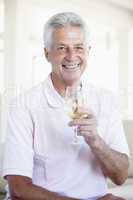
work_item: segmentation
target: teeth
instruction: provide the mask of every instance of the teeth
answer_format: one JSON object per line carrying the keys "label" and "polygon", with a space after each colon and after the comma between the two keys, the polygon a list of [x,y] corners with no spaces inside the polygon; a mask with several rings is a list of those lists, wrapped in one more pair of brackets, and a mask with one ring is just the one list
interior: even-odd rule
{"label": "teeth", "polygon": [[71,65],[67,64],[69,65],[64,65],[62,66],[69,69],[73,69],[79,67],[79,64],[75,64]]}

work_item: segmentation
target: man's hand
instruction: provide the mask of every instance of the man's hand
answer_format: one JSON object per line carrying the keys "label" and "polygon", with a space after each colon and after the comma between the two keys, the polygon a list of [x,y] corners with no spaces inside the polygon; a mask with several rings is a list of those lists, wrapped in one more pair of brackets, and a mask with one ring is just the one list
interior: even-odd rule
{"label": "man's hand", "polygon": [[13,200],[78,200],[78,199],[60,196],[57,193],[49,191],[46,189],[41,187],[34,184],[33,184],[31,179],[27,177],[18,175],[7,175],[6,178],[8,182],[11,198]]}
{"label": "man's hand", "polygon": [[72,126],[77,126],[78,128],[78,135],[79,135],[83,136],[86,142],[90,147],[92,151],[97,159],[105,176],[107,176],[115,183],[119,185],[123,184],[126,179],[128,175],[128,170],[129,164],[128,157],[127,155],[114,150],[110,148],[100,136],[98,133],[98,129],[97,128],[98,124],[96,118],[93,113],[93,112],[83,108],[80,108],[80,110],[78,112],[84,113],[84,111],[86,115],[85,119],[84,117],[80,117],[80,119],[76,119],[70,122],[69,125]]}
{"label": "man's hand", "polygon": [[126,199],[116,196],[115,196],[111,194],[108,194],[103,197],[96,199],[99,200],[126,200]]}
{"label": "man's hand", "polygon": [[75,126],[79,127],[77,129],[78,136],[79,135],[83,136],[88,145],[93,148],[93,146],[98,148],[102,148],[104,144],[104,142],[101,138],[98,133],[97,126],[98,128],[98,123],[96,118],[94,114],[91,110],[88,110],[84,108],[80,107],[79,109],[78,107],[78,112],[82,114],[78,115],[82,117],[78,118],[80,119],[76,119],[70,122],[69,125],[71,126]]}

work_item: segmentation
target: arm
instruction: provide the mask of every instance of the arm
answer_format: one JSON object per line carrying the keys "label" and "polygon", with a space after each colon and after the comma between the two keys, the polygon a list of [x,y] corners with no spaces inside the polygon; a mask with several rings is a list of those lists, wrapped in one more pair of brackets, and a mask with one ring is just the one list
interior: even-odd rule
{"label": "arm", "polygon": [[49,191],[41,187],[37,186],[33,184],[31,179],[27,177],[23,176],[15,175],[7,175],[6,178],[8,182],[9,186],[9,188],[12,200],[46,200],[76,200],[75,198],[71,198],[67,197],[59,196],[57,193]]}
{"label": "arm", "polygon": [[97,123],[95,118],[93,114],[89,111],[88,110],[88,115],[89,117],[85,119],[77,119],[71,122],[70,121],[70,126],[73,126],[78,125],[78,134],[83,136],[84,137],[86,142],[90,147],[92,151],[95,155],[98,161],[105,176],[108,176],[114,183],[119,185],[123,183],[126,179],[128,175],[128,168],[129,166],[128,157],[127,155],[114,150],[109,147],[99,135],[97,129]]}
{"label": "arm", "polygon": [[103,171],[104,175],[110,178],[115,184],[119,185],[123,184],[126,179],[128,175],[128,168],[129,166],[128,157],[127,155],[116,151],[108,147],[102,139],[98,136],[99,137],[95,138],[95,141],[89,141],[89,138],[86,138],[87,143],[89,144],[92,150],[92,151],[95,155],[99,161],[100,164]]}

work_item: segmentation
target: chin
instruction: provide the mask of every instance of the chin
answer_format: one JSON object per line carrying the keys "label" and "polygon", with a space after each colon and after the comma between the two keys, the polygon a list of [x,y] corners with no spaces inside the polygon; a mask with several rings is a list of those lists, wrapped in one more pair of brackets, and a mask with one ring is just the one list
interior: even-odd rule
{"label": "chin", "polygon": [[74,85],[79,82],[81,77],[82,73],[83,72],[79,71],[75,73],[68,73],[70,74],[66,73],[62,74],[62,80],[64,81],[65,85],[71,86]]}

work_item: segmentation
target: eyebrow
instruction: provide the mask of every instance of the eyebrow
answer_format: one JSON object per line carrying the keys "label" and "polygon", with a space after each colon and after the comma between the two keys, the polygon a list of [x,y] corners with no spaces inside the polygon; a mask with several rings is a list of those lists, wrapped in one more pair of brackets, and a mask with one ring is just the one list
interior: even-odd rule
{"label": "eyebrow", "polygon": [[[83,43],[76,43],[78,44],[74,44],[74,46],[83,46],[85,44]],[[68,46],[68,44],[60,43],[56,45],[60,46]]]}
{"label": "eyebrow", "polygon": [[73,45],[75,46],[83,46],[85,44],[83,43],[79,43],[77,44]]}
{"label": "eyebrow", "polygon": [[62,43],[58,43],[57,46],[67,46],[67,44]]}

